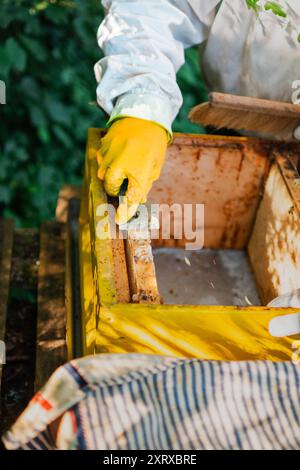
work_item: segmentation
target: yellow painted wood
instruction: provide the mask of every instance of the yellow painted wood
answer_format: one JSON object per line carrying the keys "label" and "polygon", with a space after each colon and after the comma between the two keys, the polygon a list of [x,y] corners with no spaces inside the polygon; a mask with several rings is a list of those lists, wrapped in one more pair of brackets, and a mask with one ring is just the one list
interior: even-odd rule
{"label": "yellow painted wood", "polygon": [[66,241],[66,264],[65,287],[65,293],[66,315],[66,333],[67,355],[67,359],[70,361],[73,357],[73,330],[72,307],[72,288],[71,263],[69,253],[70,255],[70,235],[69,230],[67,230]]}
{"label": "yellow painted wood", "polygon": [[273,309],[265,307],[249,307],[193,306],[149,305],[120,304],[107,308],[101,308],[100,321],[97,333],[97,345],[96,352],[101,353],[142,353],[157,354],[215,360],[264,360],[279,361],[290,360],[293,352],[292,345],[300,337],[274,338],[269,334],[268,329],[269,322],[275,317],[297,312],[296,309]]}
{"label": "yellow painted wood", "polygon": [[[84,354],[90,354],[94,352],[96,331],[99,319],[99,311],[100,305],[110,305],[116,303],[116,292],[112,248],[109,219],[104,214],[103,205],[107,205],[107,198],[102,183],[97,177],[97,160],[96,155],[99,148],[101,136],[101,130],[95,129],[89,129],[85,171],[80,214],[79,243],[81,287],[82,309],[83,346]],[[99,230],[106,230],[108,235],[107,238],[99,237]]]}
{"label": "yellow painted wood", "polygon": [[[109,221],[97,210],[101,205],[108,202],[102,184],[97,177],[97,165],[96,154],[100,144],[101,130],[91,129],[89,133],[86,160],[85,178],[82,199],[79,240],[83,319],[84,353],[127,353],[131,352],[163,354],[172,356],[195,357],[202,359],[223,360],[270,360],[274,361],[291,360],[293,352],[292,345],[298,338],[272,338],[268,331],[268,323],[276,316],[293,313],[297,311],[293,309],[272,309],[265,307],[235,307],[183,306],[136,304],[119,304],[116,299],[116,286]],[[97,235],[105,226],[108,236],[105,240]],[[217,141],[218,137],[213,136],[213,140]]]}
{"label": "yellow painted wood", "polygon": [[[95,286],[98,297],[102,305],[108,305],[116,302],[116,294],[113,264],[112,245],[110,237],[110,229],[109,218],[105,215],[101,215],[105,212],[104,207],[107,206],[107,197],[102,182],[98,179],[97,174],[98,166],[96,156],[100,144],[101,132],[92,129],[89,133],[89,143],[87,151],[87,156],[89,163],[89,178],[88,182],[89,188],[89,220],[91,241],[92,255],[93,274],[98,278]],[[107,238],[103,238],[103,232],[107,232]]]}
{"label": "yellow painted wood", "polygon": [[94,295],[94,285],[92,269],[91,249],[90,242],[89,226],[86,224],[79,227],[79,253],[80,275],[81,300],[82,314],[82,342],[84,355],[90,354],[94,353],[96,333],[96,317]]}

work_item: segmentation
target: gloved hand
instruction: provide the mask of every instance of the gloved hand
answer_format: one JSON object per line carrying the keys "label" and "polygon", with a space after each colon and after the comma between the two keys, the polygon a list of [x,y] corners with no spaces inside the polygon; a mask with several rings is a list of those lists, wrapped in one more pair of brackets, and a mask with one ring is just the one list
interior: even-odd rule
{"label": "gloved hand", "polygon": [[105,136],[102,140],[100,150],[98,153],[98,177],[104,181],[104,186],[107,193],[112,196],[118,196],[124,179],[128,179],[128,185],[124,200],[119,206],[116,216],[116,223],[121,224],[127,222],[135,213],[140,203],[145,203],[149,192],[154,181],[159,177],[165,158],[169,136],[166,130],[157,124],[141,119],[129,117],[125,117],[118,120],[113,123]]}

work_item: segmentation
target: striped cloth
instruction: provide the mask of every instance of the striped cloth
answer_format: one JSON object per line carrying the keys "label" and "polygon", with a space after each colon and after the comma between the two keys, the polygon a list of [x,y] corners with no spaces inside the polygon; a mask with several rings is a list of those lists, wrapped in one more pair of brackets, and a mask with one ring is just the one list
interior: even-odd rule
{"label": "striped cloth", "polygon": [[[145,449],[149,450],[242,449],[300,449],[300,366],[291,363],[251,362],[222,362],[180,359],[149,355],[108,355],[104,354],[72,361],[56,371],[41,392],[37,394],[9,432],[3,438],[7,449],[81,449],[122,450]],[[58,432],[53,432],[53,421],[58,427]]]}

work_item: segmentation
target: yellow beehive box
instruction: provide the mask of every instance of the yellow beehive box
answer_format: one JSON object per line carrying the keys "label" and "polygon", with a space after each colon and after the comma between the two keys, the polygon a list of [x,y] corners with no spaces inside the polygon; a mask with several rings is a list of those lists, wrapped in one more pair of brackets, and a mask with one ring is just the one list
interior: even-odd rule
{"label": "yellow beehive box", "polygon": [[[156,240],[135,240],[129,230],[126,239],[115,239],[115,229],[103,208],[109,202],[102,185],[97,176],[97,152],[103,130],[90,129],[88,139],[80,221],[80,263],[84,353],[150,353],[218,360],[290,360],[296,354],[300,336],[273,337],[270,332],[270,322],[276,318],[297,313],[298,309],[266,307],[267,303],[278,295],[300,287],[300,188],[297,167],[300,157],[300,146],[295,144],[286,145],[247,138],[176,134],[170,148],[161,177],[154,185],[148,198],[151,203],[169,207],[175,204],[168,237],[164,237],[162,224]],[[210,272],[218,277],[218,265],[205,268],[201,252],[222,259],[243,251],[251,269],[259,300],[251,306],[245,290],[246,304],[216,305],[215,298],[208,291],[213,288],[217,298],[218,288],[210,279]],[[177,228],[183,224],[184,207],[199,205],[200,221],[192,210],[189,216],[200,235],[204,250],[184,251],[187,244],[193,242],[183,231],[178,237]],[[182,253],[177,271],[171,262],[162,269],[170,270],[159,273],[163,257],[167,259],[172,250]],[[228,272],[234,269],[234,279],[244,276],[244,265],[232,264]],[[189,290],[196,278],[199,285],[199,298]],[[224,293],[242,291],[238,286],[227,287],[226,275]],[[207,275],[198,279],[194,266],[207,271]],[[179,300],[177,305],[174,300],[167,297],[174,290]],[[160,298],[162,289],[166,289],[167,303]],[[169,279],[169,284],[163,287],[164,279]],[[152,250],[157,251],[157,257],[152,257]],[[200,257],[195,264],[193,256]],[[208,304],[211,297],[214,305]],[[201,305],[203,298],[207,301]]]}

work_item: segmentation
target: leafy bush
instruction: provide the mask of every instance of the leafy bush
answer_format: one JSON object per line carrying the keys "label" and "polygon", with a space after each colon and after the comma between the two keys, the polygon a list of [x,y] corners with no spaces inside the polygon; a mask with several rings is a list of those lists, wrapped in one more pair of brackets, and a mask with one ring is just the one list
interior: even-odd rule
{"label": "leafy bush", "polygon": [[[106,116],[95,104],[96,85],[93,70],[94,63],[102,56],[96,41],[96,32],[103,15],[100,0],[1,0],[0,13],[0,79],[6,83],[7,105],[0,107],[0,210],[5,217],[13,216],[19,225],[37,225],[43,220],[53,217],[58,191],[63,183],[81,183],[87,128],[105,126]],[[203,100],[206,94],[200,80],[198,64],[198,52],[196,48],[187,52],[187,64],[179,72],[179,82],[184,94],[184,105],[173,128],[178,131],[200,131],[198,127],[187,122],[186,115],[190,107]]]}

